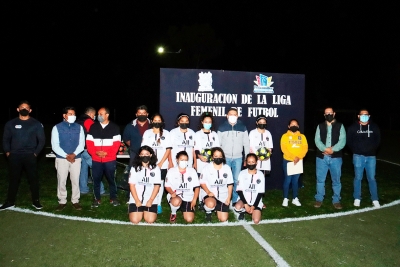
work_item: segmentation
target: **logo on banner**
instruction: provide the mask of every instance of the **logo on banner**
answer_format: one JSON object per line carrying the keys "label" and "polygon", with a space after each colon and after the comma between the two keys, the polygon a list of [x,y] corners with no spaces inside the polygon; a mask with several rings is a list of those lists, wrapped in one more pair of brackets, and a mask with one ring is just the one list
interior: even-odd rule
{"label": "logo on banner", "polygon": [[272,82],[272,76],[269,77],[265,75],[261,74],[260,75],[256,75],[256,80],[253,82],[255,83],[253,92],[256,93],[268,93],[273,94],[274,92],[273,87],[270,86],[275,82]]}
{"label": "logo on banner", "polygon": [[212,87],[212,73],[210,72],[205,73],[201,72],[199,74],[199,80],[198,78],[199,86],[198,91],[214,91],[214,89]]}

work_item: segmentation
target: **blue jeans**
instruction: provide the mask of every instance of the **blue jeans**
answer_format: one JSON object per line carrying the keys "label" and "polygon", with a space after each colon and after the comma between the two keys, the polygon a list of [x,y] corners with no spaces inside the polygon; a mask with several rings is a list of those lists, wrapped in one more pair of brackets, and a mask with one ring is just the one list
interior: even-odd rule
{"label": "blue jeans", "polygon": [[287,175],[287,163],[289,162],[291,162],[284,159],[283,160],[283,165],[284,177],[283,190],[283,194],[284,198],[288,198],[290,183],[292,186],[292,197],[293,199],[297,197],[298,195],[298,182],[300,175],[300,174],[291,175]]}
{"label": "blue jeans", "polygon": [[376,156],[366,156],[355,154],[353,154],[353,160],[355,176],[354,181],[354,191],[353,195],[354,199],[361,199],[361,182],[363,178],[364,169],[365,169],[372,201],[378,200],[377,188],[377,184],[375,179],[376,163]]}
{"label": "blue jeans", "polygon": [[315,196],[316,201],[322,202],[324,198],[325,192],[325,182],[328,170],[329,170],[331,176],[333,193],[332,199],[332,203],[339,203],[341,198],[340,196],[341,190],[341,184],[340,180],[341,176],[342,157],[332,158],[329,156],[324,155],[324,158],[322,159],[318,157],[316,159],[316,169],[317,183],[316,188],[317,192]]}
{"label": "blue jeans", "polygon": [[[79,182],[80,192],[84,194],[85,194],[89,193],[88,180],[88,168],[92,168],[92,159],[90,155],[88,153],[86,149],[81,153],[81,169],[80,173]],[[100,190],[101,194],[105,194],[103,193],[105,192],[103,183],[101,182],[100,186]]]}
{"label": "blue jeans", "polygon": [[226,158],[226,164],[231,167],[233,178],[234,184],[232,196],[232,203],[236,203],[238,200],[238,195],[236,191],[237,184],[238,180],[238,177],[242,167],[242,158]]}
{"label": "blue jeans", "polygon": [[114,161],[106,162],[99,162],[93,161],[92,164],[92,172],[93,180],[94,186],[93,184],[95,198],[96,200],[100,200],[101,199],[100,190],[100,184],[103,177],[103,173],[106,177],[109,185],[110,196],[110,200],[115,200],[117,197],[117,189],[115,179],[116,163],[115,159]]}

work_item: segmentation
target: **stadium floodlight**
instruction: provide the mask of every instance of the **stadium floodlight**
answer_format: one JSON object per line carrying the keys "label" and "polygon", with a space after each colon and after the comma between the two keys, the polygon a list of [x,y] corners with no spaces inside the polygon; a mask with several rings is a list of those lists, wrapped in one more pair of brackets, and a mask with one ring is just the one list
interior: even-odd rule
{"label": "stadium floodlight", "polygon": [[166,51],[165,50],[163,47],[159,47],[157,50],[157,51],[159,54],[168,53],[174,53],[176,54],[181,53],[181,49],[180,49],[177,51],[176,52]]}

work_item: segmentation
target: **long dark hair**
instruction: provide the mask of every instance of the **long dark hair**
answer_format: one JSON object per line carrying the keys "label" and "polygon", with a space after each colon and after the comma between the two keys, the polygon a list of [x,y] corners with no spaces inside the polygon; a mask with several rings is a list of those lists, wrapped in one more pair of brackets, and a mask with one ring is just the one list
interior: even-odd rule
{"label": "long dark hair", "polygon": [[161,143],[160,139],[163,134],[163,130],[165,121],[164,120],[162,115],[158,113],[155,113],[151,118],[150,120],[152,124],[154,119],[154,118],[158,116],[159,116],[162,122],[162,126],[158,129],[160,129],[159,137],[157,141],[158,145],[159,144]]}
{"label": "long dark hair", "polygon": [[153,169],[156,167],[157,163],[157,157],[155,154],[154,150],[150,147],[145,145],[140,148],[139,151],[136,155],[131,165],[134,167],[136,172],[141,171],[142,169],[142,161],[140,156],[138,155],[142,152],[141,151],[145,150],[149,152],[152,155],[149,162],[149,166]]}
{"label": "long dark hair", "polygon": [[223,148],[217,147],[213,147],[211,150],[211,155],[213,158],[214,153],[217,151],[221,152],[223,160],[223,163],[226,164],[226,158],[223,150],[221,149]]}
{"label": "long dark hair", "polygon": [[215,129],[214,124],[214,120],[213,116],[211,112],[203,112],[200,117],[198,128],[200,131],[203,127],[203,125],[202,121],[206,118],[208,117],[211,118],[212,122],[212,125],[210,130],[213,131]]}
{"label": "long dark hair", "polygon": [[178,115],[175,122],[176,122],[176,127],[179,127],[179,120],[183,117],[187,117],[189,121],[189,125],[190,123],[190,116],[188,114],[184,113],[182,113],[178,114]]}

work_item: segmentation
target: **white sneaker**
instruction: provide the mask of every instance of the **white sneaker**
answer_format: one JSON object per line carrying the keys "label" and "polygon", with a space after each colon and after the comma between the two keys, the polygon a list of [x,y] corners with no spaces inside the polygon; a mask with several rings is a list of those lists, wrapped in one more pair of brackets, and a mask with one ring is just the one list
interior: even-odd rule
{"label": "white sneaker", "polygon": [[375,200],[374,202],[373,200],[373,206],[376,208],[380,208],[380,204],[379,201]]}
{"label": "white sneaker", "polygon": [[355,199],[354,202],[353,206],[354,205],[356,207],[360,207],[360,199]]}
{"label": "white sneaker", "polygon": [[287,207],[288,205],[288,200],[289,202],[288,198],[284,198],[282,205],[282,206]]}
{"label": "white sneaker", "polygon": [[292,200],[292,204],[294,204],[296,206],[301,206],[301,203],[300,203],[298,198],[296,196],[296,198]]}

